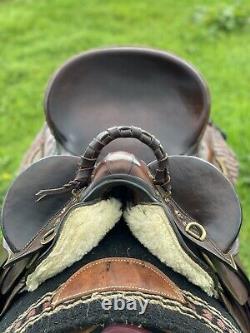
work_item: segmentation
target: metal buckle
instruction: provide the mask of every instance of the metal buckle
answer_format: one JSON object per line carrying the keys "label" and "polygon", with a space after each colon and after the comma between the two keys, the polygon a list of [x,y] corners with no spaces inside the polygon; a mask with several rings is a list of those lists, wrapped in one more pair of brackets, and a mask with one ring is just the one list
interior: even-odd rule
{"label": "metal buckle", "polygon": [[[196,239],[202,241],[204,241],[206,237],[206,231],[204,227],[200,224],[194,221],[193,221],[191,222],[190,222],[186,225],[185,230],[187,233]],[[197,232],[190,230],[193,228],[195,229],[193,230],[198,230],[199,234]]]}

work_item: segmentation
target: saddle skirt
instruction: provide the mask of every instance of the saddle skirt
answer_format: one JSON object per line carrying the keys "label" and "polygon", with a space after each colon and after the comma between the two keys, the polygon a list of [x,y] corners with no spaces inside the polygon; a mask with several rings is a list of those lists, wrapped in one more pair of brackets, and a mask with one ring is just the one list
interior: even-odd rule
{"label": "saddle skirt", "polygon": [[[88,146],[83,156],[56,156],[45,158],[34,164],[21,174],[15,181],[7,194],[2,213],[2,221],[5,246],[8,257],[4,264],[1,279],[2,308],[3,312],[17,292],[26,289],[33,291],[43,282],[71,265],[95,247],[123,216],[133,235],[154,255],[162,262],[182,274],[193,283],[200,287],[208,294],[221,299],[246,333],[249,321],[249,281],[238,264],[238,236],[241,225],[241,210],[238,198],[233,187],[220,171],[210,164],[196,157],[184,156],[168,156],[158,140],[147,132],[136,127],[113,127],[99,135]],[[98,160],[102,150],[111,142],[121,138],[125,139],[133,138],[150,147],[156,157],[156,161],[147,165],[130,153],[116,151],[107,155],[105,159]]]}

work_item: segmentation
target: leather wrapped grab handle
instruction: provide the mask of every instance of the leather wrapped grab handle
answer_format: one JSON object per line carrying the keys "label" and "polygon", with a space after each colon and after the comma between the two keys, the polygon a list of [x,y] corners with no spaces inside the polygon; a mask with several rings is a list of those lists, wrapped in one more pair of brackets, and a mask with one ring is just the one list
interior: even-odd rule
{"label": "leather wrapped grab handle", "polygon": [[170,178],[168,162],[168,155],[164,150],[160,142],[153,135],[142,129],[138,127],[130,126],[123,126],[119,127],[113,127],[108,129],[101,133],[95,138],[91,141],[86,150],[83,156],[81,156],[81,164],[79,172],[77,179],[81,182],[84,180],[82,179],[89,180],[98,158],[103,148],[113,141],[120,138],[133,138],[138,140],[146,145],[151,148],[156,157],[158,164],[155,174],[155,184],[163,187],[165,191],[170,191]]}
{"label": "leather wrapped grab handle", "polygon": [[88,185],[90,181],[92,173],[95,167],[99,155],[102,149],[111,142],[119,138],[132,138],[137,139],[152,149],[157,159],[158,165],[155,171],[154,182],[155,185],[160,185],[169,195],[171,192],[170,175],[169,173],[168,156],[159,141],[151,134],[137,127],[131,126],[123,126],[119,127],[113,127],[101,133],[90,142],[83,156],[81,156],[81,161],[75,179],[59,188],[44,190],[39,191],[36,195],[38,197],[37,201],[41,200],[48,195],[59,194],[80,189]]}

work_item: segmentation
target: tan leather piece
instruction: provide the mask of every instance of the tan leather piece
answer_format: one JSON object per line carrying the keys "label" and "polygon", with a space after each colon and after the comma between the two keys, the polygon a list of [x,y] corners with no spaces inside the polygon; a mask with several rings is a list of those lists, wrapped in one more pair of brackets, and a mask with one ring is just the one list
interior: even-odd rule
{"label": "tan leather piece", "polygon": [[79,270],[59,288],[52,300],[52,304],[55,306],[68,300],[80,298],[81,297],[95,292],[112,291],[134,291],[147,293],[155,295],[159,295],[182,303],[185,303],[181,290],[166,276],[162,272],[152,265],[146,262],[132,258],[117,258],[107,258],[98,260],[86,265]]}
{"label": "tan leather piece", "polygon": [[95,182],[102,178],[102,177],[114,174],[120,174],[118,173],[126,174],[141,178],[149,184],[153,181],[153,177],[150,172],[145,163],[136,159],[134,155],[127,152],[117,151],[119,152],[110,153],[101,161],[95,169],[92,177],[92,181]]}

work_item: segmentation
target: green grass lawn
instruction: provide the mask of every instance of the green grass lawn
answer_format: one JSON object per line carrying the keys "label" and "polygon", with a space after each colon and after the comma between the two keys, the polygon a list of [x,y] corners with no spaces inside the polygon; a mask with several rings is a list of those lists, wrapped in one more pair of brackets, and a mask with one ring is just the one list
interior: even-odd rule
{"label": "green grass lawn", "polygon": [[[158,0],[153,2],[149,0],[86,0],[82,1],[74,0],[0,0],[0,60],[1,64],[0,77],[0,197],[2,197],[18,166],[24,152],[43,123],[42,103],[44,88],[52,72],[69,57],[84,50],[103,46],[126,45],[148,46],[171,51],[191,62],[202,72],[208,82],[212,97],[212,119],[227,132],[229,142],[240,160],[241,172],[237,188],[241,199],[244,212],[244,224],[241,234],[241,257],[250,274],[250,255],[249,251],[250,237],[250,206],[248,197],[250,185],[250,118],[249,114],[250,50],[250,35],[249,30],[236,29],[231,32],[212,35],[204,24],[199,25],[193,22],[192,18],[198,7],[205,4],[210,8],[216,10],[219,2],[215,0]],[[234,1],[224,1],[226,7]]]}

